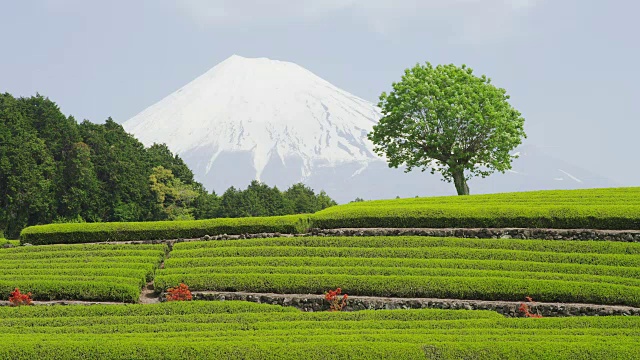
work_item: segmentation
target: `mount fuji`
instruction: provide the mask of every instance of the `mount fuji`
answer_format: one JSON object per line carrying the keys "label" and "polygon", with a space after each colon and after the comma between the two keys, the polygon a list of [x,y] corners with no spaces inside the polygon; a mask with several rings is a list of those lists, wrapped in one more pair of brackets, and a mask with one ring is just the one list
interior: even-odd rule
{"label": "mount fuji", "polygon": [[[373,152],[373,145],[366,136],[381,117],[380,110],[373,104],[338,88],[300,66],[293,63],[262,58],[246,58],[234,55],[160,101],[122,124],[125,130],[135,135],[143,144],[164,143],[174,152],[181,156],[194,173],[196,180],[204,184],[207,189],[221,193],[231,186],[243,188],[255,179],[283,189],[294,183],[303,182],[318,191],[323,189],[338,202],[346,202],[358,197],[370,199],[424,195],[442,195],[455,193],[453,185],[440,182],[440,177],[419,172],[405,173],[399,169],[389,169],[385,161]],[[614,186],[611,182],[548,156],[533,147],[520,148],[521,158],[514,161],[514,171],[469,181],[473,193]]]}

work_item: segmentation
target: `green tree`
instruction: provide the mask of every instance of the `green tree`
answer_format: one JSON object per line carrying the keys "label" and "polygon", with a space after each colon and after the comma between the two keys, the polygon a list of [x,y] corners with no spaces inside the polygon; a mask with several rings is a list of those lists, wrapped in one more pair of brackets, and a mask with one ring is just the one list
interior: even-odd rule
{"label": "green tree", "polygon": [[100,221],[101,219],[98,211],[101,200],[99,196],[99,185],[94,167],[91,158],[91,151],[88,145],[83,142],[79,142],[74,145],[69,157],[68,164],[64,169],[63,178],[65,179],[64,190],[59,198],[60,204],[58,213],[59,219],[73,219],[75,222],[78,218],[90,221]]}
{"label": "green tree", "polygon": [[467,66],[443,65],[433,66],[427,63],[406,70],[400,82],[393,84],[393,92],[381,94],[379,103],[383,117],[367,137],[374,143],[377,154],[386,156],[390,167],[406,166],[406,173],[414,168],[429,169],[431,173],[440,172],[447,183],[453,181],[459,195],[469,195],[467,181],[474,176],[485,177],[496,171],[503,172],[511,168],[511,160],[516,157],[509,154],[526,136],[523,129],[524,119],[508,102],[509,97],[504,89],[495,87],[486,76],[477,77]]}
{"label": "green tree", "polygon": [[289,204],[287,208],[287,213],[291,214],[314,213],[328,207],[338,204],[333,200],[323,191],[316,195],[313,190],[302,183],[297,183],[288,188],[283,194]]}
{"label": "green tree", "polygon": [[162,166],[166,169],[171,170],[172,174],[186,184],[194,184],[194,177],[193,173],[179,156],[172,153],[169,149],[166,144],[158,144],[154,143],[153,145],[146,149],[147,154],[151,168],[158,166]]}
{"label": "green tree", "polygon": [[172,171],[161,166],[157,166],[152,169],[152,173],[149,177],[150,190],[155,196],[156,210],[159,215],[154,218],[162,218],[170,220],[189,220],[193,219],[193,209],[192,205],[199,194],[193,186],[189,184],[185,184],[173,175]]}
{"label": "green tree", "polygon": [[220,202],[221,204],[221,197],[218,197],[215,192],[209,193],[202,189],[199,194],[194,203],[194,217],[197,219],[209,219],[219,217],[221,217]]}

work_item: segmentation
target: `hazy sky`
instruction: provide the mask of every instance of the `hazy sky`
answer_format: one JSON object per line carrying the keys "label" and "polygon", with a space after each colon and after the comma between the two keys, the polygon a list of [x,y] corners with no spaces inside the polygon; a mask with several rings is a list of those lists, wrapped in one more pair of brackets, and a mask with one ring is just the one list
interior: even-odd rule
{"label": "hazy sky", "polygon": [[109,116],[121,123],[233,54],[249,57],[264,57],[295,62],[340,87],[375,103],[380,93],[401,77],[404,69],[420,62],[467,64],[479,74],[485,74],[512,96],[512,104],[525,115],[528,143],[540,146],[555,156],[608,177],[622,185],[640,185],[640,48],[639,3],[634,1],[544,0],[281,0],[271,1],[249,0],[151,0],[103,1],[81,0],[0,0],[0,91],[26,97],[39,92],[57,102],[66,114],[100,123]]}

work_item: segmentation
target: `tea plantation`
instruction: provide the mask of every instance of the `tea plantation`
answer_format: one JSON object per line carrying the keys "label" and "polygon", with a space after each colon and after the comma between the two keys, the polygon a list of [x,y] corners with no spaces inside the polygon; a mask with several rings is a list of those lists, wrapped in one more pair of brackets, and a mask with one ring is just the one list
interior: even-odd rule
{"label": "tea plantation", "polygon": [[103,359],[332,359],[565,359],[636,359],[640,357],[640,317],[605,317],[537,319],[505,318],[493,312],[457,310],[411,310],[305,313],[289,308],[239,302],[192,302],[121,306],[108,305],[56,307],[0,308],[0,327],[2,339],[0,358],[23,359],[75,359],[80,358]]}
{"label": "tea plantation", "polygon": [[[40,301],[116,302],[120,304],[74,305],[0,306],[0,359],[381,359],[640,359],[640,316],[506,317],[494,311],[429,309],[301,312],[295,308],[235,301],[204,301],[143,303],[143,288],[152,281],[157,295],[183,282],[193,291],[208,291],[295,294],[322,294],[336,287],[351,296],[454,299],[521,302],[528,298],[543,302],[640,307],[640,242],[452,238],[416,236],[299,236],[313,228],[506,227],[625,230],[640,231],[640,188],[607,189],[539,192],[361,202],[333,207],[311,215],[170,222],[44,225],[24,229],[20,242],[37,246],[17,246],[15,241],[0,240],[0,300],[5,300],[16,287]],[[273,238],[201,241],[208,235],[272,233]],[[188,239],[195,241],[154,243],[149,240]],[[145,239],[142,243],[121,243]]]}

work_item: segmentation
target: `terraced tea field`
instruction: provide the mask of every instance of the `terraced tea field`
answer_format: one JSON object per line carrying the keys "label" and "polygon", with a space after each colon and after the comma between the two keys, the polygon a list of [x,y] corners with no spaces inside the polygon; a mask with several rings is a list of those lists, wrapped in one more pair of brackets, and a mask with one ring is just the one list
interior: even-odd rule
{"label": "terraced tea field", "polygon": [[[523,193],[363,202],[334,207],[312,215],[174,222],[45,225],[25,229],[21,241],[43,246],[0,248],[0,291],[4,298],[16,287],[38,300],[78,300],[138,303],[143,285],[153,279],[157,293],[185,282],[191,290],[288,294],[320,294],[339,287],[349,295],[408,298],[439,298],[442,303],[456,299],[523,302],[528,296],[539,302],[558,302],[558,310],[570,303],[640,306],[640,242],[446,238],[407,236],[348,237],[278,237],[254,239],[177,242],[169,253],[167,245],[100,244],[44,245],[197,237],[220,234],[308,232],[312,227],[326,228],[391,227],[534,227],[640,230],[640,188]],[[232,301],[192,302],[121,305],[0,307],[0,358],[25,359],[324,359],[640,359],[640,316],[593,316],[533,318],[509,318],[489,310],[387,310],[343,312],[302,312],[293,308]],[[578,304],[575,312],[552,311],[549,316],[639,314],[638,309],[601,307],[605,310],[586,311]],[[519,314],[505,311],[492,307],[511,317]]]}
{"label": "terraced tea field", "polygon": [[357,202],[328,208],[313,215],[312,220],[314,228],[360,228],[379,227],[402,228],[410,227],[441,228],[451,227],[456,228],[502,228],[511,227],[534,228],[593,229],[605,229],[640,230],[640,187],[627,188],[540,191],[464,196],[431,197]]}
{"label": "terraced tea field", "polygon": [[2,299],[17,287],[24,293],[31,292],[34,300],[81,300],[135,302],[139,300],[141,289],[153,276],[155,270],[165,256],[165,245],[64,245],[20,247],[0,250],[0,294],[3,294]]}
{"label": "terraced tea field", "polygon": [[178,243],[156,277],[156,289],[165,289],[184,282],[194,290],[321,294],[328,289],[340,287],[350,295],[447,298],[485,300],[509,300],[520,301],[529,296],[541,302],[575,302],[599,304],[640,306],[640,244],[602,241],[579,241],[433,238],[423,237],[299,237],[286,238]]}
{"label": "terraced tea field", "polygon": [[493,312],[457,310],[385,310],[342,313],[305,313],[289,308],[239,302],[191,302],[120,306],[89,306],[0,308],[0,331],[2,338],[0,358],[27,359],[53,358],[58,359],[218,359],[222,358],[277,359],[511,359],[640,359],[640,317],[591,317],[587,318],[507,319]]}
{"label": "terraced tea field", "polygon": [[434,197],[357,202],[331,207],[313,214],[266,217],[177,221],[52,224],[28,227],[21,232],[21,242],[36,245],[63,243],[67,244],[115,241],[192,238],[199,238],[207,235],[269,233],[306,233],[312,228],[328,229],[343,228],[374,228],[378,227],[395,228],[538,228],[640,230],[640,187],[625,188],[523,192],[485,195]]}

